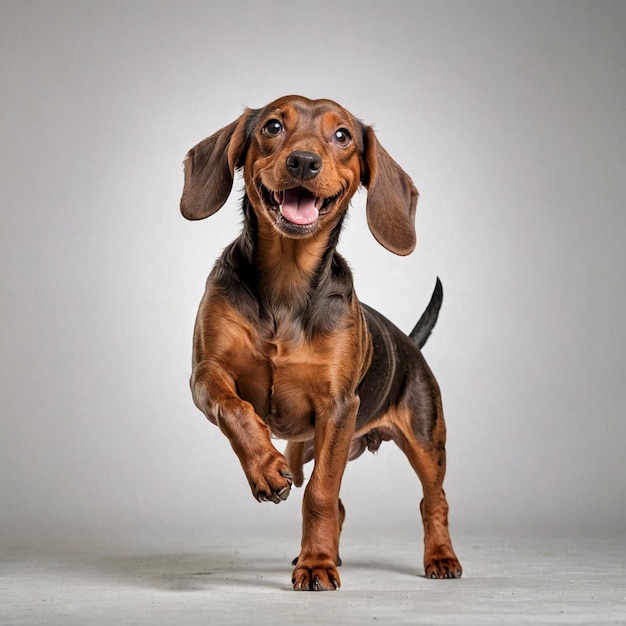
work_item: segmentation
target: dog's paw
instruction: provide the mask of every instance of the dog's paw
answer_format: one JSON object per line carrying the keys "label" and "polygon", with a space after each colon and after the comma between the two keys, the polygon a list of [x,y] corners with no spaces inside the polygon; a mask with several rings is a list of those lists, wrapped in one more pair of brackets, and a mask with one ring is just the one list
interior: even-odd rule
{"label": "dog's paw", "polygon": [[281,454],[277,454],[277,456],[271,461],[264,464],[258,471],[253,473],[249,478],[250,483],[253,494],[256,499],[261,502],[270,501],[278,504],[288,498],[293,482],[293,478],[284,458]]}
{"label": "dog's paw", "polygon": [[309,566],[307,565],[296,565],[292,578],[292,582],[294,590],[299,591],[322,591],[335,590],[340,587],[340,578],[336,566],[332,563],[322,563]]}
{"label": "dog's paw", "polygon": [[281,474],[286,480],[287,484],[281,488],[277,488],[276,490],[268,492],[264,490],[257,492],[257,499],[262,502],[266,501],[270,501],[278,504],[288,498],[293,482],[291,474],[287,471]]}
{"label": "dog's paw", "polygon": [[460,563],[454,555],[449,557],[444,557],[432,558],[426,561],[425,562],[425,574],[426,578],[437,579],[445,579],[460,578],[462,575],[462,568]]}

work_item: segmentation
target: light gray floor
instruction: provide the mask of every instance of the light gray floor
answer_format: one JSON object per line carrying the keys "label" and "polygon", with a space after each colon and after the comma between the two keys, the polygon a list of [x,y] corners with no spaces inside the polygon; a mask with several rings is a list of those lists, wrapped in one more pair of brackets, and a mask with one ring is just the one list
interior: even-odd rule
{"label": "light gray floor", "polygon": [[289,581],[296,542],[258,531],[256,539],[237,532],[228,537],[165,544],[146,539],[124,548],[119,545],[53,550],[12,549],[0,554],[0,624],[84,625],[116,624],[273,624],[481,624],[626,624],[626,534],[541,535],[529,533],[456,533],[456,547],[465,569],[463,579],[448,581],[425,580],[421,564],[421,537],[408,531],[380,534],[375,531],[346,534],[342,546],[342,590],[333,593],[291,592]]}

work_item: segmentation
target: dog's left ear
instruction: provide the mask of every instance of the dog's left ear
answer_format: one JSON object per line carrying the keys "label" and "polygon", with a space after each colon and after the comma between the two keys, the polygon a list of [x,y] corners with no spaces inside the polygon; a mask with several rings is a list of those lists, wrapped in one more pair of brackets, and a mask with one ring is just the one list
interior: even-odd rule
{"label": "dog's left ear", "polygon": [[368,126],[363,126],[363,170],[360,182],[368,189],[366,208],[367,219],[370,230],[378,242],[390,251],[398,255],[409,255],[414,249],[416,244],[415,213],[418,196],[418,192],[410,177],[406,174],[379,143],[372,128]]}
{"label": "dog's left ear", "polygon": [[224,205],[232,189],[234,170],[242,166],[248,141],[246,134],[247,120],[253,111],[247,110],[241,117],[211,136],[205,139],[189,150],[184,161],[184,186],[180,204],[181,212],[185,218],[192,220],[203,219],[212,215]]}

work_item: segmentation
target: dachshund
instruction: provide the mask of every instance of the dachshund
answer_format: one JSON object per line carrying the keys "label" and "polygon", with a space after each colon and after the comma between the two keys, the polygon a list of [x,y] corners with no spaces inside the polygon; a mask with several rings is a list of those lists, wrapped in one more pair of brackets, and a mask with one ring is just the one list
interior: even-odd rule
{"label": "dachshund", "polygon": [[[457,578],[463,573],[448,532],[448,505],[443,488],[446,432],[439,387],[420,351],[435,324],[442,296],[439,279],[429,306],[409,336],[356,297],[351,270],[335,249],[350,201],[361,184],[367,189],[366,214],[369,230],[380,244],[397,255],[408,255],[417,244],[414,223],[418,193],[412,181],[379,143],[373,130],[332,100],[285,96],[260,109],[247,109],[239,118],[192,148],[184,160],[184,184],[180,207],[184,217],[193,221],[210,217],[225,204],[231,192],[235,171],[244,170],[243,227],[240,236],[224,251],[210,273],[196,319],[190,384],[195,405],[225,434],[240,462],[256,500],[279,503],[287,498],[292,486],[304,484],[303,464],[315,460],[303,497],[301,550],[294,562],[292,583],[295,590],[330,590],[339,588],[339,539],[346,511],[339,497],[345,465],[365,450],[376,451],[383,441],[393,440],[405,454],[422,483],[423,497],[420,507],[424,530],[424,570],[428,578]],[[272,437],[288,440],[283,456],[270,441]]]}

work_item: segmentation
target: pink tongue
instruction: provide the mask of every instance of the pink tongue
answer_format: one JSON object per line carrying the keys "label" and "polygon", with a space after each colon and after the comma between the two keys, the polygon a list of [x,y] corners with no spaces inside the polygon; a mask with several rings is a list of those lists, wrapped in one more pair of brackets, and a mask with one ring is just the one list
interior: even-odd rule
{"label": "pink tongue", "polygon": [[280,211],[284,218],[290,222],[297,225],[306,225],[311,224],[317,220],[319,212],[316,206],[316,200],[315,196],[306,190],[299,188],[282,191],[282,201],[280,204]]}

